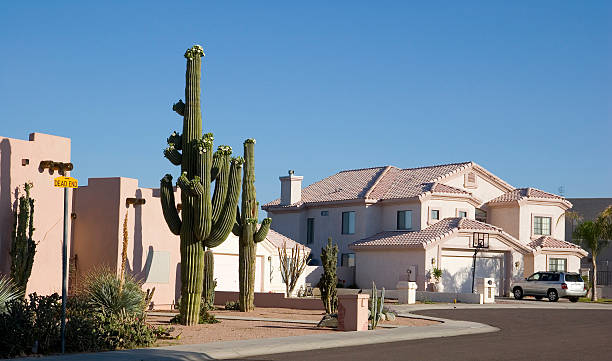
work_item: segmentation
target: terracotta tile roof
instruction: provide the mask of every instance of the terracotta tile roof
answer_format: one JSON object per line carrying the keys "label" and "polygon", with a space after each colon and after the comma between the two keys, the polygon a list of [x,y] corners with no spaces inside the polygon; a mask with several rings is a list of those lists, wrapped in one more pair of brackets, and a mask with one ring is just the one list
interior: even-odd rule
{"label": "terracotta tile roof", "polygon": [[422,247],[434,241],[441,239],[457,230],[492,231],[501,231],[500,228],[481,222],[475,220],[464,218],[446,218],[420,231],[389,231],[381,232],[372,236],[350,244],[350,249],[367,249],[407,247]]}
{"label": "terracotta tile roof", "polygon": [[565,200],[565,198],[554,194],[550,193],[534,188],[518,188],[511,191],[505,193],[500,196],[489,201],[488,203],[501,203],[506,202],[519,201],[523,199],[531,199],[535,198],[540,199],[546,199]]}
{"label": "terracotta tile roof", "polygon": [[402,169],[391,166],[360,169],[343,171],[312,184],[302,190],[302,198],[300,202],[286,206],[280,206],[280,198],[263,205],[263,209],[270,207],[294,207],[310,203],[362,199],[382,200],[387,199],[409,198],[417,196],[425,192],[432,191],[438,193],[471,194],[460,189],[437,183],[441,179],[453,173],[460,171],[474,163],[471,162],[458,163],[416,168]]}
{"label": "terracotta tile roof", "polygon": [[548,236],[542,236],[531,242],[527,245],[535,250],[537,247],[544,248],[563,248],[578,249],[582,249],[578,245],[565,241],[556,239],[552,237]]}
{"label": "terracotta tile roof", "polygon": [[[266,237],[266,241],[267,240],[271,243],[277,248],[281,248],[285,245],[286,248],[292,248],[298,243],[290,238],[287,237],[282,234],[270,229]],[[304,246],[309,252],[310,248]]]}

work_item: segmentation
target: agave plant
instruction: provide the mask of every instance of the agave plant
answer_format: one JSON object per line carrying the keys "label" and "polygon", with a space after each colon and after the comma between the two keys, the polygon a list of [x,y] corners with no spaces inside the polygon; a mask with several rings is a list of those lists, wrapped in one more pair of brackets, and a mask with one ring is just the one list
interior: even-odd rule
{"label": "agave plant", "polygon": [[15,286],[13,282],[9,277],[5,276],[0,276],[0,313],[4,313],[6,310],[6,303],[14,299],[22,297],[23,293]]}
{"label": "agave plant", "polygon": [[111,271],[106,269],[100,269],[89,273],[85,278],[80,292],[94,308],[102,312],[116,314],[124,311],[129,314],[140,312],[144,309],[145,297],[145,293],[142,291],[140,283],[136,281],[133,277],[126,275],[121,287],[121,279]]}

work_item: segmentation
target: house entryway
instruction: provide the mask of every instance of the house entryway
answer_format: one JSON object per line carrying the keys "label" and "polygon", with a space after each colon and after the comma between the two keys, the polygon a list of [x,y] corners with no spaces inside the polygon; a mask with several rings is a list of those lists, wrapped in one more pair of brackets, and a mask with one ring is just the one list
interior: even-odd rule
{"label": "house entryway", "polygon": [[[441,262],[441,267],[443,271],[441,282],[441,291],[445,292],[468,293],[472,293],[472,278],[473,252],[453,251],[447,251],[442,253]],[[504,275],[504,253],[483,252],[479,252],[476,259],[476,278],[494,278],[497,285],[496,293],[497,297],[503,295]]]}

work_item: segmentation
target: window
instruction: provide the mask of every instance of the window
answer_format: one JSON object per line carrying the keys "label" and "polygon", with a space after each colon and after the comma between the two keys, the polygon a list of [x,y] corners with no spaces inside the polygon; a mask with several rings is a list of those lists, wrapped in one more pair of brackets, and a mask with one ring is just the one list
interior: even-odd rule
{"label": "window", "polygon": [[550,258],[549,261],[549,271],[565,272],[566,270],[566,259],[562,258]]}
{"label": "window", "polygon": [[541,273],[536,273],[534,274],[527,279],[529,281],[536,281],[540,280]]}
{"label": "window", "polygon": [[354,267],[355,265],[355,254],[353,253],[343,253],[341,257],[341,266],[348,267]]}
{"label": "window", "polygon": [[329,212],[327,211],[321,211],[321,216],[328,216],[329,214]]}
{"label": "window", "polygon": [[476,208],[475,211],[475,219],[478,221],[482,222],[487,223],[487,213],[486,211],[479,208]]}
{"label": "window", "polygon": [[342,234],[354,234],[355,232],[355,213],[354,211],[350,211],[348,212],[342,212]]}
{"label": "window", "polygon": [[398,211],[397,214],[397,229],[400,230],[411,230],[412,228],[412,211],[408,210],[403,210],[405,211]]}
{"label": "window", "polygon": [[551,218],[549,217],[534,216],[534,220],[533,222],[534,226],[533,233],[535,235],[550,235],[551,233]]}
{"label": "window", "polygon": [[468,216],[468,215],[467,211],[458,210],[457,215],[459,216],[457,217],[463,218],[467,218]]}
{"label": "window", "polygon": [[308,218],[307,221],[307,244],[312,244],[314,241],[314,218]]}
{"label": "window", "polygon": [[431,220],[439,220],[440,218],[440,210],[434,209],[435,210],[431,210]]}

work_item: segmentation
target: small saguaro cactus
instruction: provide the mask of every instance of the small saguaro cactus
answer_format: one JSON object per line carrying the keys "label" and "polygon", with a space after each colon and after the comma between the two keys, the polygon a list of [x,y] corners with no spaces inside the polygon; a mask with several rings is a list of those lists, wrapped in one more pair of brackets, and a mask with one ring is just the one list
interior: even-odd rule
{"label": "small saguaro cactus", "polygon": [[236,222],[233,228],[233,233],[239,237],[239,297],[240,311],[247,312],[254,310],[255,256],[256,258],[256,244],[264,240],[269,230],[271,222],[271,218],[265,218],[258,229],[258,204],[256,200],[254,161],[254,139],[247,139],[244,143],[244,154],[245,162],[243,170],[242,195],[240,214],[236,216]]}
{"label": "small saguaro cactus", "polygon": [[370,303],[370,310],[371,330],[376,329],[378,323],[382,318],[384,303],[385,290],[383,286],[380,297],[378,296],[378,292],[376,286],[374,282],[372,282],[372,289]]}
{"label": "small saguaro cactus", "polygon": [[30,196],[30,191],[32,187],[32,183],[25,183],[24,188],[26,194],[19,198],[17,211],[14,215],[14,228],[12,232],[12,238],[10,254],[11,260],[10,276],[16,286],[24,293],[31,273],[36,251],[36,243],[33,239],[33,233],[35,229],[33,225],[34,201]]}
{"label": "small saguaro cactus", "polygon": [[203,287],[203,295],[202,293],[203,300],[206,304],[206,308],[210,310],[214,308],[214,302],[216,282],[214,279],[214,254],[210,249],[205,252]]}
{"label": "small saguaro cactus", "polygon": [[[240,174],[243,162],[242,157],[231,158],[232,151],[230,146],[220,146],[216,152],[212,153],[214,139],[212,133],[202,134],[202,120],[200,106],[201,59],[204,55],[202,46],[196,45],[186,51],[185,56],[187,60],[185,95],[185,103],[181,100],[173,106],[173,110],[183,117],[183,134],[173,133],[168,139],[168,145],[163,154],[172,164],[181,166],[181,174],[176,183],[181,189],[181,217],[176,206],[171,174],[167,174],[161,180],[160,193],[164,217],[172,233],[180,236],[181,268],[181,280],[182,284],[180,310],[181,324],[194,325],[198,323],[203,287],[204,255],[205,247],[212,248],[224,242],[233,228],[241,184]],[[215,184],[214,192],[211,198],[211,184],[214,180]]]}

